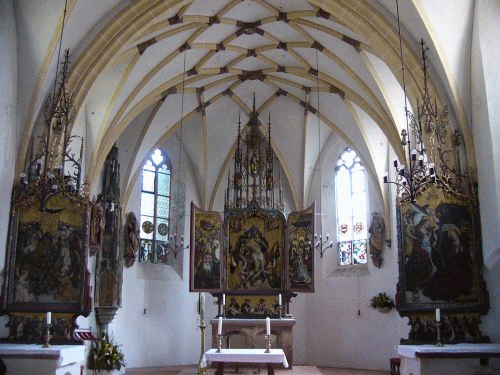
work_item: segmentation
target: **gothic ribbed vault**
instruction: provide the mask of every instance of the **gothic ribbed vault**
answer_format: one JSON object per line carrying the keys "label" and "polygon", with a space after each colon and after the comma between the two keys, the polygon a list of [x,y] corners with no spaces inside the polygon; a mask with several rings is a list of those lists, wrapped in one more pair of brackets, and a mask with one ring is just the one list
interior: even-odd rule
{"label": "gothic ribbed vault", "polygon": [[[374,181],[380,181],[392,154],[404,159],[398,134],[405,125],[400,53],[395,1],[301,0],[202,0],[180,1],[137,0],[132,2],[108,1],[97,4],[86,0],[69,0],[62,45],[72,50],[72,61],[69,83],[77,111],[74,131],[84,135],[87,141],[86,160],[87,178],[96,190],[104,160],[112,145],[124,134],[134,141],[128,165],[122,165],[125,199],[129,195],[144,159],[152,149],[179,135],[179,127],[184,124],[183,148],[194,172],[202,208],[211,209],[223,187],[236,141],[238,116],[246,124],[255,94],[260,121],[265,129],[270,115],[273,135],[272,146],[277,156],[290,190],[293,209],[303,208],[307,203],[314,172],[325,150],[335,141],[350,145],[358,152]],[[432,58],[431,91],[440,94],[451,107],[453,122],[462,129],[468,143],[467,122],[461,101],[433,33],[426,23],[422,8],[403,0],[400,4],[407,93],[410,104],[415,104],[423,86],[418,41],[423,37],[428,44]],[[55,70],[64,0],[45,3],[46,28],[51,38],[42,38],[29,24],[24,27],[38,45],[39,56],[25,56],[40,67],[40,75],[33,88],[33,97],[23,99],[28,110],[25,121],[26,134],[34,128]],[[20,150],[25,154],[30,144],[27,136]],[[378,187],[380,198],[385,199],[384,186]],[[469,143],[469,158],[473,148]]]}

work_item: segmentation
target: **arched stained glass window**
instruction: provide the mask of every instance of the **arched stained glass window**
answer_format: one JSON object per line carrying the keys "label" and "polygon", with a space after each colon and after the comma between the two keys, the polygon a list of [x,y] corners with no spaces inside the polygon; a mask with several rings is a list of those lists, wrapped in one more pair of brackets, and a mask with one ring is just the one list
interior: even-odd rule
{"label": "arched stained glass window", "polygon": [[343,266],[367,263],[367,205],[366,182],[366,172],[355,151],[350,148],[346,148],[341,154],[336,166],[335,178],[336,196],[336,205],[338,252],[338,265]]}
{"label": "arched stained glass window", "polygon": [[171,178],[171,166],[168,157],[160,149],[156,149],[148,158],[142,169],[142,180],[141,203],[140,215],[141,227],[140,233],[141,243],[139,258],[140,262],[159,263],[168,263],[167,239],[169,234],[170,224],[169,212],[170,208]]}

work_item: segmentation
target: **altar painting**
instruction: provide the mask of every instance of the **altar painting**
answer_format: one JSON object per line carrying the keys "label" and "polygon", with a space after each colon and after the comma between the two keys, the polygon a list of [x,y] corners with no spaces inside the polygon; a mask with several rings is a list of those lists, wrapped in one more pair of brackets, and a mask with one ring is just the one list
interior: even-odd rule
{"label": "altar painting", "polygon": [[11,311],[44,311],[49,310],[80,313],[89,308],[88,283],[89,274],[86,268],[88,240],[88,212],[86,206],[75,204],[73,200],[60,193],[50,198],[44,207],[30,206],[22,206],[17,209],[14,218],[14,224],[11,256],[7,268],[5,309]]}
{"label": "altar painting", "polygon": [[283,289],[284,272],[284,217],[280,215],[270,215],[253,214],[249,215],[229,215],[226,220],[227,240],[227,291],[270,291]]}
{"label": "altar painting", "polygon": [[222,234],[222,223],[220,215],[216,212],[199,210],[192,202],[191,211],[191,217],[192,221],[191,230],[191,249],[195,249],[191,252],[190,265],[191,269],[190,276],[190,291],[207,291],[216,292],[221,290],[222,286],[221,258],[222,254],[221,244]]}
{"label": "altar painting", "polygon": [[482,275],[482,258],[475,206],[465,198],[445,196],[438,186],[430,188],[414,203],[407,202],[398,208],[399,226],[400,266],[400,278],[398,296],[399,312],[423,311],[446,304],[446,310],[459,311],[466,306],[483,311],[487,305],[487,298]]}
{"label": "altar painting", "polygon": [[314,205],[305,210],[300,212],[292,212],[288,217],[288,244],[289,248],[288,273],[288,280],[290,292],[314,292],[314,249],[313,245],[314,237]]}
{"label": "altar painting", "polygon": [[267,316],[276,318],[279,317],[279,304],[278,296],[274,295],[231,295],[226,301],[225,309],[227,318],[262,318]]}

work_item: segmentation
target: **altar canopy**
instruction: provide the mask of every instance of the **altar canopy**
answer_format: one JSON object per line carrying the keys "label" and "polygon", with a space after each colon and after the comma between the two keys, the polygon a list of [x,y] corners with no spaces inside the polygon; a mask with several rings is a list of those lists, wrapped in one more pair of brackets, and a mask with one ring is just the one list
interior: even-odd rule
{"label": "altar canopy", "polygon": [[[229,175],[227,187],[225,193],[224,218],[217,212],[201,210],[192,202],[191,213],[191,247],[190,270],[190,292],[210,292],[214,294],[227,294],[223,301],[227,317],[250,317],[279,316],[278,307],[287,303],[294,292],[314,292],[314,254],[313,250],[314,222],[314,204],[304,211],[291,213],[285,218],[280,177],[275,174],[279,167],[271,145],[271,123],[266,128],[260,122],[254,105],[249,122],[241,130],[241,122],[238,123],[238,135],[235,148],[233,176]],[[263,133],[267,130],[267,138]]]}

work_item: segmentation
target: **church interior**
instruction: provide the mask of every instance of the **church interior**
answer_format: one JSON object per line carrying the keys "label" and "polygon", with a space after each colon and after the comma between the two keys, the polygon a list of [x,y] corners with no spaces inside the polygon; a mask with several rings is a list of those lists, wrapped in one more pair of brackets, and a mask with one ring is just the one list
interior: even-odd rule
{"label": "church interior", "polygon": [[[322,369],[343,369],[339,374],[443,374],[500,374],[500,126],[500,42],[497,36],[500,6],[497,0],[170,0],[2,0],[0,6],[0,121],[1,125],[0,190],[6,199],[0,209],[0,358],[8,374],[45,369],[43,350],[80,350],[62,373],[51,370],[42,373],[89,374],[102,370],[136,374],[163,368],[168,373],[212,373],[223,350],[280,351],[279,374],[285,365],[311,375]],[[117,353],[110,368],[102,367],[97,353],[108,344]]]}

